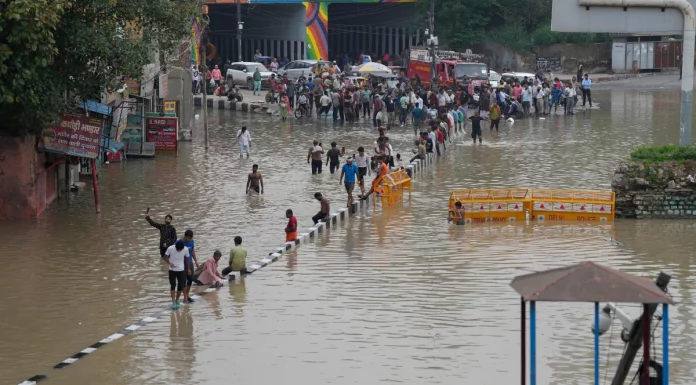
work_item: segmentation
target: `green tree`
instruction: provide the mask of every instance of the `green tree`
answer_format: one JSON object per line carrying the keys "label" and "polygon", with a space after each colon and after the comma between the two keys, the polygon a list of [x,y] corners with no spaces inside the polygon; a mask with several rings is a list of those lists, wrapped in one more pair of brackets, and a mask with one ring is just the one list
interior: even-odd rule
{"label": "green tree", "polygon": [[[474,0],[435,0],[435,34],[442,44],[446,44],[454,50],[463,50],[468,48],[472,45],[481,41],[485,35],[487,26],[489,25],[498,6],[498,0],[488,0],[484,1]],[[430,0],[419,0],[417,7],[419,14],[423,16],[420,22],[422,28],[428,28],[427,14],[429,10]]]}
{"label": "green tree", "polygon": [[169,53],[190,31],[190,21],[197,9],[197,0],[0,0],[0,84],[0,135],[23,135],[39,132],[54,121],[58,114],[75,108],[75,101],[98,97],[102,91],[111,91],[120,86],[122,77],[140,78],[142,67],[152,61],[154,52]]}
{"label": "green tree", "polygon": [[[494,40],[508,47],[519,50],[529,49],[531,44],[542,45],[561,43],[585,43],[611,41],[608,34],[599,34],[560,33],[551,31],[550,24],[552,5],[552,0],[435,0],[435,33],[439,37],[441,45],[457,50],[464,50],[485,39]],[[421,28],[428,28],[427,13],[429,9],[430,0],[419,0],[418,5],[419,14],[424,15],[419,23]]]}

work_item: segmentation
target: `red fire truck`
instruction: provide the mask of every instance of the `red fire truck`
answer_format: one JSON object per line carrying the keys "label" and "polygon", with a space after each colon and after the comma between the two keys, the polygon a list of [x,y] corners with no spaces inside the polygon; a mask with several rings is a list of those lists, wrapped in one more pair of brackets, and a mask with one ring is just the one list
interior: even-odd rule
{"label": "red fire truck", "polygon": [[[456,82],[462,86],[466,75],[468,90],[471,95],[477,92],[482,84],[488,84],[488,80],[489,74],[487,64],[480,62],[484,56],[468,52],[464,53],[449,51],[435,50],[436,73],[440,80],[440,84],[452,84]],[[422,84],[427,86],[430,82],[430,73],[431,57],[428,47],[411,47],[409,54],[409,60],[407,68],[407,74],[408,78],[413,79],[417,74],[421,80]]]}

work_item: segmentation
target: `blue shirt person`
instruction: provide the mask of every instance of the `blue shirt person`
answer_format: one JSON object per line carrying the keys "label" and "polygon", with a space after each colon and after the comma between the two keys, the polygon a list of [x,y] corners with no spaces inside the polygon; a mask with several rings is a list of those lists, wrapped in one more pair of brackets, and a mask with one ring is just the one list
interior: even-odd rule
{"label": "blue shirt person", "polygon": [[554,88],[553,88],[551,93],[552,97],[552,101],[555,103],[559,102],[562,94],[562,90],[554,85]]}
{"label": "blue shirt person", "polygon": [[581,84],[583,89],[587,89],[586,90],[591,88],[592,81],[589,78],[585,77],[586,78],[582,80]]}
{"label": "blue shirt person", "polygon": [[358,179],[359,171],[357,165],[354,164],[351,156],[346,159],[346,164],[344,164],[341,171],[341,175],[339,180],[339,184],[345,180],[345,188],[347,192],[348,196],[347,207],[352,207],[353,201],[353,197],[352,193],[357,179]]}
{"label": "blue shirt person", "polygon": [[185,246],[189,251],[189,259],[187,265],[191,270],[190,273],[187,270],[186,275],[187,275],[186,286],[183,291],[184,297],[184,302],[189,303],[195,302],[194,301],[189,294],[193,281],[194,266],[198,268],[198,263],[197,258],[195,252],[195,244],[193,238],[193,231],[189,229],[185,231],[184,238],[180,240],[182,240]]}

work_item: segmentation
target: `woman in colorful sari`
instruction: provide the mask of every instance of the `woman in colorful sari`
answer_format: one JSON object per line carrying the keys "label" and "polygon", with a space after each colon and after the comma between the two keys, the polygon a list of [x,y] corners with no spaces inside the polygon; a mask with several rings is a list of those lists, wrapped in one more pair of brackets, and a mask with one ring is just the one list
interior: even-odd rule
{"label": "woman in colorful sari", "polygon": [[288,115],[290,111],[290,108],[289,99],[286,93],[284,92],[283,92],[280,99],[279,108],[280,115],[283,121],[286,121]]}

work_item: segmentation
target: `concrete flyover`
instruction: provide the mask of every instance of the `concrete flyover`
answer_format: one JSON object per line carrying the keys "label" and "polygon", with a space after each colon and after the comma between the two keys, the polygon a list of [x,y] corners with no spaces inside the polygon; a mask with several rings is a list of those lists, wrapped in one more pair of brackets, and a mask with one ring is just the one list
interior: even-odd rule
{"label": "concrete flyover", "polygon": [[[338,55],[361,52],[381,55],[388,53],[393,56],[400,53],[408,47],[422,43],[424,33],[413,28],[418,16],[414,0],[335,0],[312,2],[303,2],[299,0],[240,0],[241,17],[243,24],[241,57],[245,61],[251,60],[256,49],[266,56],[276,57],[280,60],[285,57],[291,60],[305,59],[316,60],[320,58],[335,60]],[[237,61],[239,56],[236,39],[237,29],[237,0],[206,0],[209,6],[211,41],[216,47],[220,63],[228,60]],[[328,23],[330,18],[334,18],[335,22]]]}

